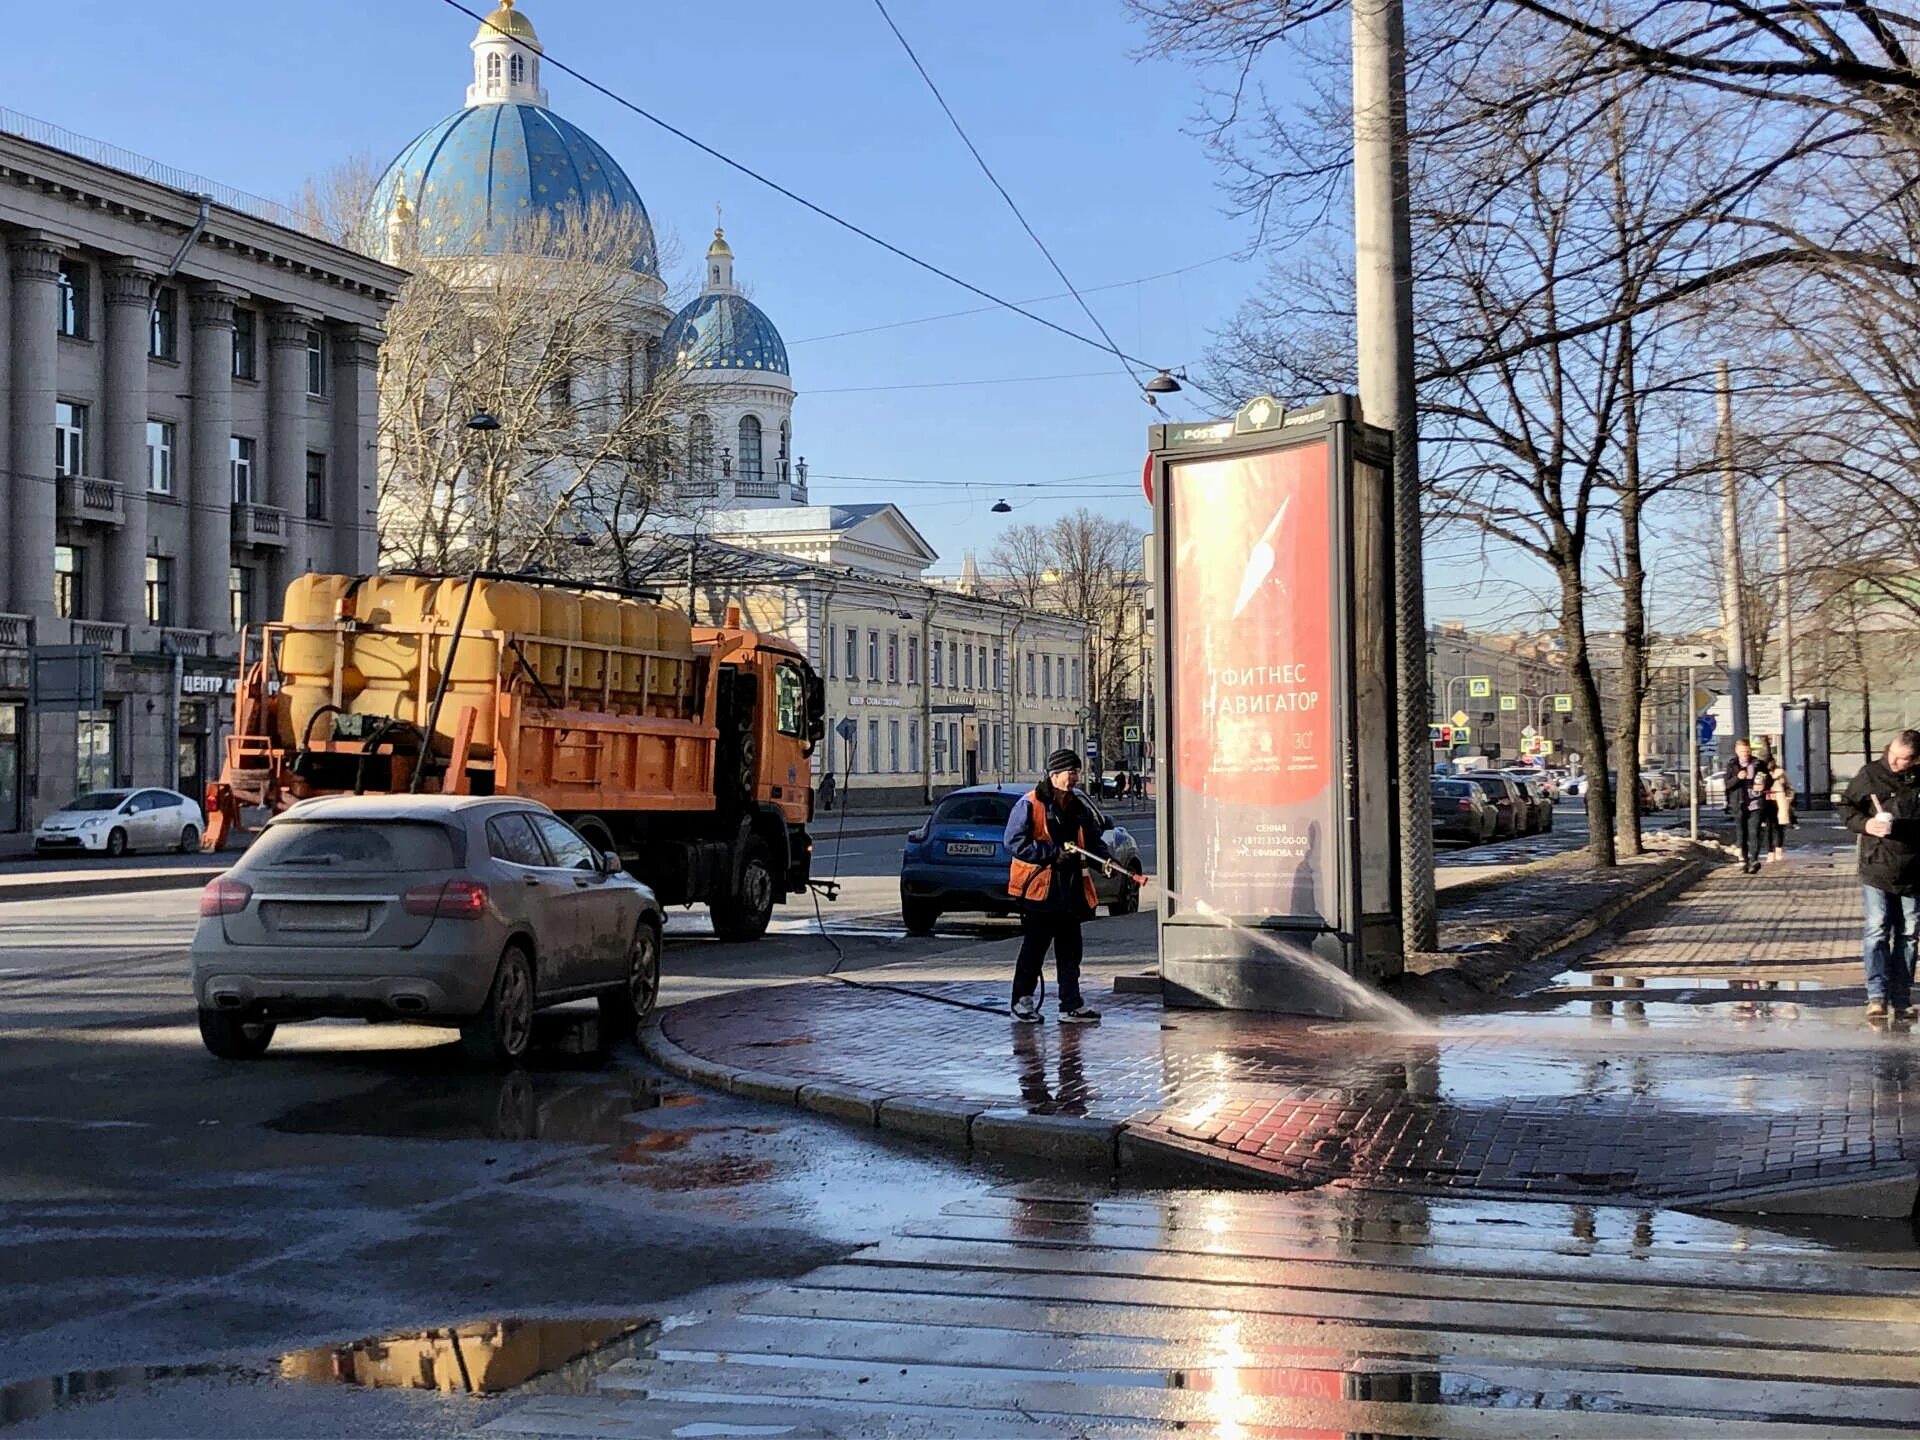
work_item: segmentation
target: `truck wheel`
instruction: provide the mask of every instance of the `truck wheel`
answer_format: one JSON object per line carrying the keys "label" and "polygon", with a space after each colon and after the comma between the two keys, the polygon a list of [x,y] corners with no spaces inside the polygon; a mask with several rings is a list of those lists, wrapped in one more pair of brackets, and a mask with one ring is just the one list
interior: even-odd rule
{"label": "truck wheel", "polygon": [[461,1041],[470,1059],[484,1066],[508,1068],[523,1059],[530,1045],[534,1006],[534,988],[531,964],[517,942],[503,952],[489,995],[480,1014],[460,1027]]}
{"label": "truck wheel", "polygon": [[902,896],[902,913],[904,925],[908,934],[914,936],[932,936],[940,911],[929,901],[912,899]]}
{"label": "truck wheel", "polygon": [[254,1059],[264,1054],[277,1028],[273,1022],[249,1018],[245,1012],[210,1010],[203,1009],[198,1012],[199,1029],[207,1050],[218,1058],[232,1060]]}
{"label": "truck wheel", "polygon": [[775,882],[766,845],[759,838],[748,841],[742,863],[739,887],[736,893],[712,903],[711,912],[715,933],[722,940],[732,942],[754,940],[763,935],[771,918]]}
{"label": "truck wheel", "polygon": [[608,1044],[634,1040],[638,1028],[650,1020],[657,1005],[660,985],[661,936],[653,921],[643,918],[637,925],[626,964],[627,980],[621,987],[601,992],[599,999],[600,1019]]}

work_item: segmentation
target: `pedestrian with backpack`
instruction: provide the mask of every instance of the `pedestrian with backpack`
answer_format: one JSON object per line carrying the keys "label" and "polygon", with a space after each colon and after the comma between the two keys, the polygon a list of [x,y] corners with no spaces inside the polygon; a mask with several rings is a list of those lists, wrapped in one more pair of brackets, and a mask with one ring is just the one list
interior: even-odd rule
{"label": "pedestrian with backpack", "polygon": [[1059,990],[1059,1021],[1064,1024],[1097,1024],[1101,1015],[1085,1004],[1081,990],[1082,924],[1094,914],[1098,899],[1088,864],[1076,850],[1103,860],[1110,858],[1093,811],[1076,792],[1083,766],[1078,754],[1063,748],[1048,755],[1046,776],[1013,806],[1003,837],[1011,855],[1007,892],[1020,905],[1023,939],[1013,979],[1010,1013],[1018,1021],[1035,1025],[1043,1020],[1035,996],[1047,951],[1052,948]]}

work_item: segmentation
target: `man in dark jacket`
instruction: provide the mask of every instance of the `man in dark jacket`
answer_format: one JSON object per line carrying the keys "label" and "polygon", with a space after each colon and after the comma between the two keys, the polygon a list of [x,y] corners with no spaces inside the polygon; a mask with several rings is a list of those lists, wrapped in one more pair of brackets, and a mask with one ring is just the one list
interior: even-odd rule
{"label": "man in dark jacket", "polygon": [[1736,824],[1742,856],[1743,872],[1752,873],[1759,871],[1767,830],[1764,809],[1771,780],[1771,772],[1765,760],[1755,755],[1748,739],[1742,738],[1735,741],[1734,754],[1724,776],[1726,805]]}
{"label": "man in dark jacket", "polygon": [[1903,730],[1888,746],[1882,759],[1869,763],[1853,776],[1841,806],[1847,827],[1859,837],[1859,872],[1864,894],[1864,962],[1869,1018],[1920,1019],[1911,1001],[1917,942],[1920,937],[1920,764],[1920,730]]}
{"label": "man in dark jacket", "polygon": [[1040,1023],[1042,1017],[1034,997],[1048,947],[1053,948],[1059,989],[1060,1021],[1066,1024],[1096,1024],[1101,1016],[1085,1004],[1080,990],[1081,926],[1094,912],[1097,896],[1085,861],[1064,849],[1069,843],[1103,859],[1109,857],[1095,814],[1075,791],[1083,764],[1073,751],[1062,749],[1048,755],[1046,778],[1014,805],[1003,838],[1012,856],[1007,889],[1021,907],[1023,940],[1012,985],[1011,1015],[1024,1023]]}

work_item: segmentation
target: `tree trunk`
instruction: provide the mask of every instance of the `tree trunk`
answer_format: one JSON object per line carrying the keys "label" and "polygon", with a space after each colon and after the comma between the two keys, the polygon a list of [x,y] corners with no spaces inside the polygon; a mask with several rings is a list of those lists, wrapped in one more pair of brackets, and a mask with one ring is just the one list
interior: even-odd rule
{"label": "tree trunk", "polygon": [[1623,646],[1618,682],[1615,745],[1621,779],[1614,797],[1613,826],[1618,853],[1629,858],[1642,854],[1640,799],[1637,781],[1642,713],[1647,684],[1645,578],[1641,541],[1642,492],[1639,459],[1639,424],[1631,321],[1621,325],[1622,419],[1622,465],[1619,518],[1622,556]]}
{"label": "tree trunk", "polygon": [[1596,865],[1612,867],[1617,861],[1612,826],[1612,800],[1607,768],[1608,749],[1602,716],[1601,701],[1588,649],[1584,615],[1584,595],[1578,566],[1557,558],[1562,593],[1561,632],[1567,651],[1576,723],[1581,734],[1583,773],[1588,777],[1585,805],[1590,834],[1588,849]]}

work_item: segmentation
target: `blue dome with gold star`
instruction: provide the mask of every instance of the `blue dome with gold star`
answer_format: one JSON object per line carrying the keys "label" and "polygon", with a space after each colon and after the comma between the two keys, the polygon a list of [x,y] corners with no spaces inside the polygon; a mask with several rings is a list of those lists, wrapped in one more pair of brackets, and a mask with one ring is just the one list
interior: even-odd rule
{"label": "blue dome with gold star", "polygon": [[765,313],[743,295],[732,291],[708,292],[695,298],[678,313],[661,340],[663,352],[690,369],[774,372],[789,375],[787,352],[779,332]]}
{"label": "blue dome with gold star", "polygon": [[511,253],[515,228],[543,211],[558,220],[600,202],[638,215],[643,232],[632,259],[633,270],[656,277],[657,257],[651,226],[641,197],[619,164],[585,132],[540,104],[510,102],[469,105],[430,128],[401,152],[378,181],[367,211],[368,231],[379,236],[403,194],[410,210],[418,253],[425,257]]}

